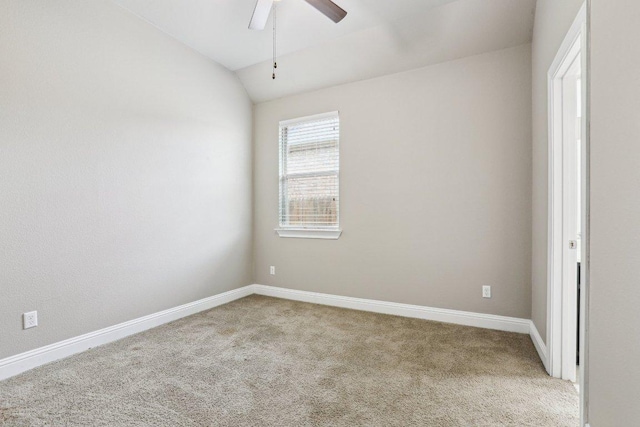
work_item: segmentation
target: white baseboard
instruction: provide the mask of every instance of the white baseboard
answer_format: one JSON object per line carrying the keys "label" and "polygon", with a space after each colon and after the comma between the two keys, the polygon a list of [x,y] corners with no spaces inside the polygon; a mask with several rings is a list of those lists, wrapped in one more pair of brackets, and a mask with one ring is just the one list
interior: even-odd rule
{"label": "white baseboard", "polygon": [[547,372],[549,372],[548,359],[548,354],[546,345],[542,339],[533,321],[530,321],[530,335],[534,345],[543,364]]}
{"label": "white baseboard", "polygon": [[531,321],[527,319],[516,318],[485,314],[437,308],[357,298],[295,290],[255,284],[253,288],[255,294],[312,303],[352,309],[435,321],[518,333],[529,334]]}
{"label": "white baseboard", "polygon": [[19,354],[0,360],[0,380],[5,379],[31,369],[87,350],[161,325],[254,294],[318,304],[379,313],[503,331],[529,334],[546,368],[547,364],[546,348],[531,320],[518,318],[437,308],[341,296],[254,284],[247,286],[126,322]]}
{"label": "white baseboard", "polygon": [[233,290],[136,319],[42,347],[0,360],[0,380],[5,379],[41,365],[48,363],[85,351],[91,348],[115,341],[123,338],[193,314],[216,307],[252,294],[254,289],[251,285]]}

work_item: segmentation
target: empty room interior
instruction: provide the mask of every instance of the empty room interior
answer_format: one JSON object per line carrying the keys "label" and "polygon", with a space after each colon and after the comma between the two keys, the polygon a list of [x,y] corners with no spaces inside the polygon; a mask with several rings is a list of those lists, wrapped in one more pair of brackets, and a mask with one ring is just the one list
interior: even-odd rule
{"label": "empty room interior", "polygon": [[640,1],[589,0],[0,0],[0,426],[431,426],[640,427],[640,43]]}

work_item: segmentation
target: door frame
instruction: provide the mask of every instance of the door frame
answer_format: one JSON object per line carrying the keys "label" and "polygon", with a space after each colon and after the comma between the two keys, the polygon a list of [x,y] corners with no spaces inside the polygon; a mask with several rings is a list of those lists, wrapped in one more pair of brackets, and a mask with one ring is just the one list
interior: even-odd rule
{"label": "door frame", "polygon": [[548,335],[551,348],[549,355],[549,365],[553,376],[572,381],[576,380],[575,358],[576,344],[576,326],[577,276],[576,272],[577,258],[576,250],[568,248],[576,233],[578,212],[576,210],[578,184],[577,179],[577,151],[575,123],[576,115],[576,88],[566,86],[565,81],[570,81],[581,58],[581,37],[578,33],[567,51],[562,55],[560,63],[550,76],[550,93],[552,117],[550,121],[549,151],[550,155],[550,243],[549,247],[550,257],[549,265],[551,318],[548,327]]}
{"label": "door frame", "polygon": [[[562,80],[578,54],[582,63],[582,127],[581,146],[582,159],[581,166],[581,240],[582,244],[580,282],[580,347],[581,369],[579,370],[581,427],[588,421],[588,322],[589,284],[589,177],[590,152],[589,147],[589,56],[588,5],[586,1],[582,6],[563,42],[548,72],[548,111],[549,117],[548,158],[548,256],[547,327],[548,371],[551,376],[559,378],[567,378],[567,368],[563,369],[563,359],[568,363],[567,357],[573,341],[573,363],[575,363],[575,328],[572,332],[565,325],[575,324],[575,317],[571,319],[572,310],[565,310],[563,300],[572,294],[563,284],[569,285],[563,273],[563,252],[568,243],[563,232],[563,177],[565,173],[563,166],[563,101]],[[573,340],[567,334],[574,333]]]}

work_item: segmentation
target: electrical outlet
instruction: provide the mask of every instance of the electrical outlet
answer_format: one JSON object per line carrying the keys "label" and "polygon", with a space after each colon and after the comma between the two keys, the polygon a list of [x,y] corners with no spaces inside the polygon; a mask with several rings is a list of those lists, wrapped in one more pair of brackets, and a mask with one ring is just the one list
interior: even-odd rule
{"label": "electrical outlet", "polygon": [[491,298],[491,286],[483,286],[482,289],[482,297],[485,298]]}
{"label": "electrical outlet", "polygon": [[32,328],[38,326],[37,313],[37,311],[31,311],[33,312],[28,312],[23,314],[23,329],[27,329]]}
{"label": "electrical outlet", "polygon": [[275,270],[275,266],[270,266],[270,273],[271,275],[275,275],[276,274]]}

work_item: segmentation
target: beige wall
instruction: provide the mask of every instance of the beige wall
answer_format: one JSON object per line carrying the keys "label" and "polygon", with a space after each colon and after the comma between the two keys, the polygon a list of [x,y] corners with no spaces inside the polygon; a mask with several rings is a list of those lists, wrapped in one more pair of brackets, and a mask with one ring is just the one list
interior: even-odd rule
{"label": "beige wall", "polygon": [[[229,290],[251,282],[251,104],[235,76],[108,1],[58,0],[0,0],[0,358]],[[21,325],[21,313],[37,309],[41,325],[23,332]]]}
{"label": "beige wall", "polygon": [[628,426],[640,424],[640,236],[640,45],[636,42],[640,37],[640,3],[635,0],[616,1],[592,0],[591,115],[591,199],[590,318],[589,367],[590,371],[589,420],[591,427]]}
{"label": "beige wall", "polygon": [[536,10],[532,49],[532,101],[533,105],[532,130],[533,146],[532,150],[533,168],[532,225],[532,311],[532,319],[542,338],[546,341],[547,293],[548,187],[548,118],[547,73],[564,38],[575,18],[584,0],[538,0]]}
{"label": "beige wall", "polygon": [[[334,294],[526,318],[530,318],[531,202],[531,79],[530,46],[526,45],[385,77],[340,86],[256,105],[254,109],[254,276],[256,283]],[[341,112],[341,223],[344,233],[338,241],[287,239],[276,236],[278,204],[278,121],[336,110]],[[481,299],[481,285],[493,285],[493,299]],[[268,275],[270,265],[276,266],[277,276]]]}

